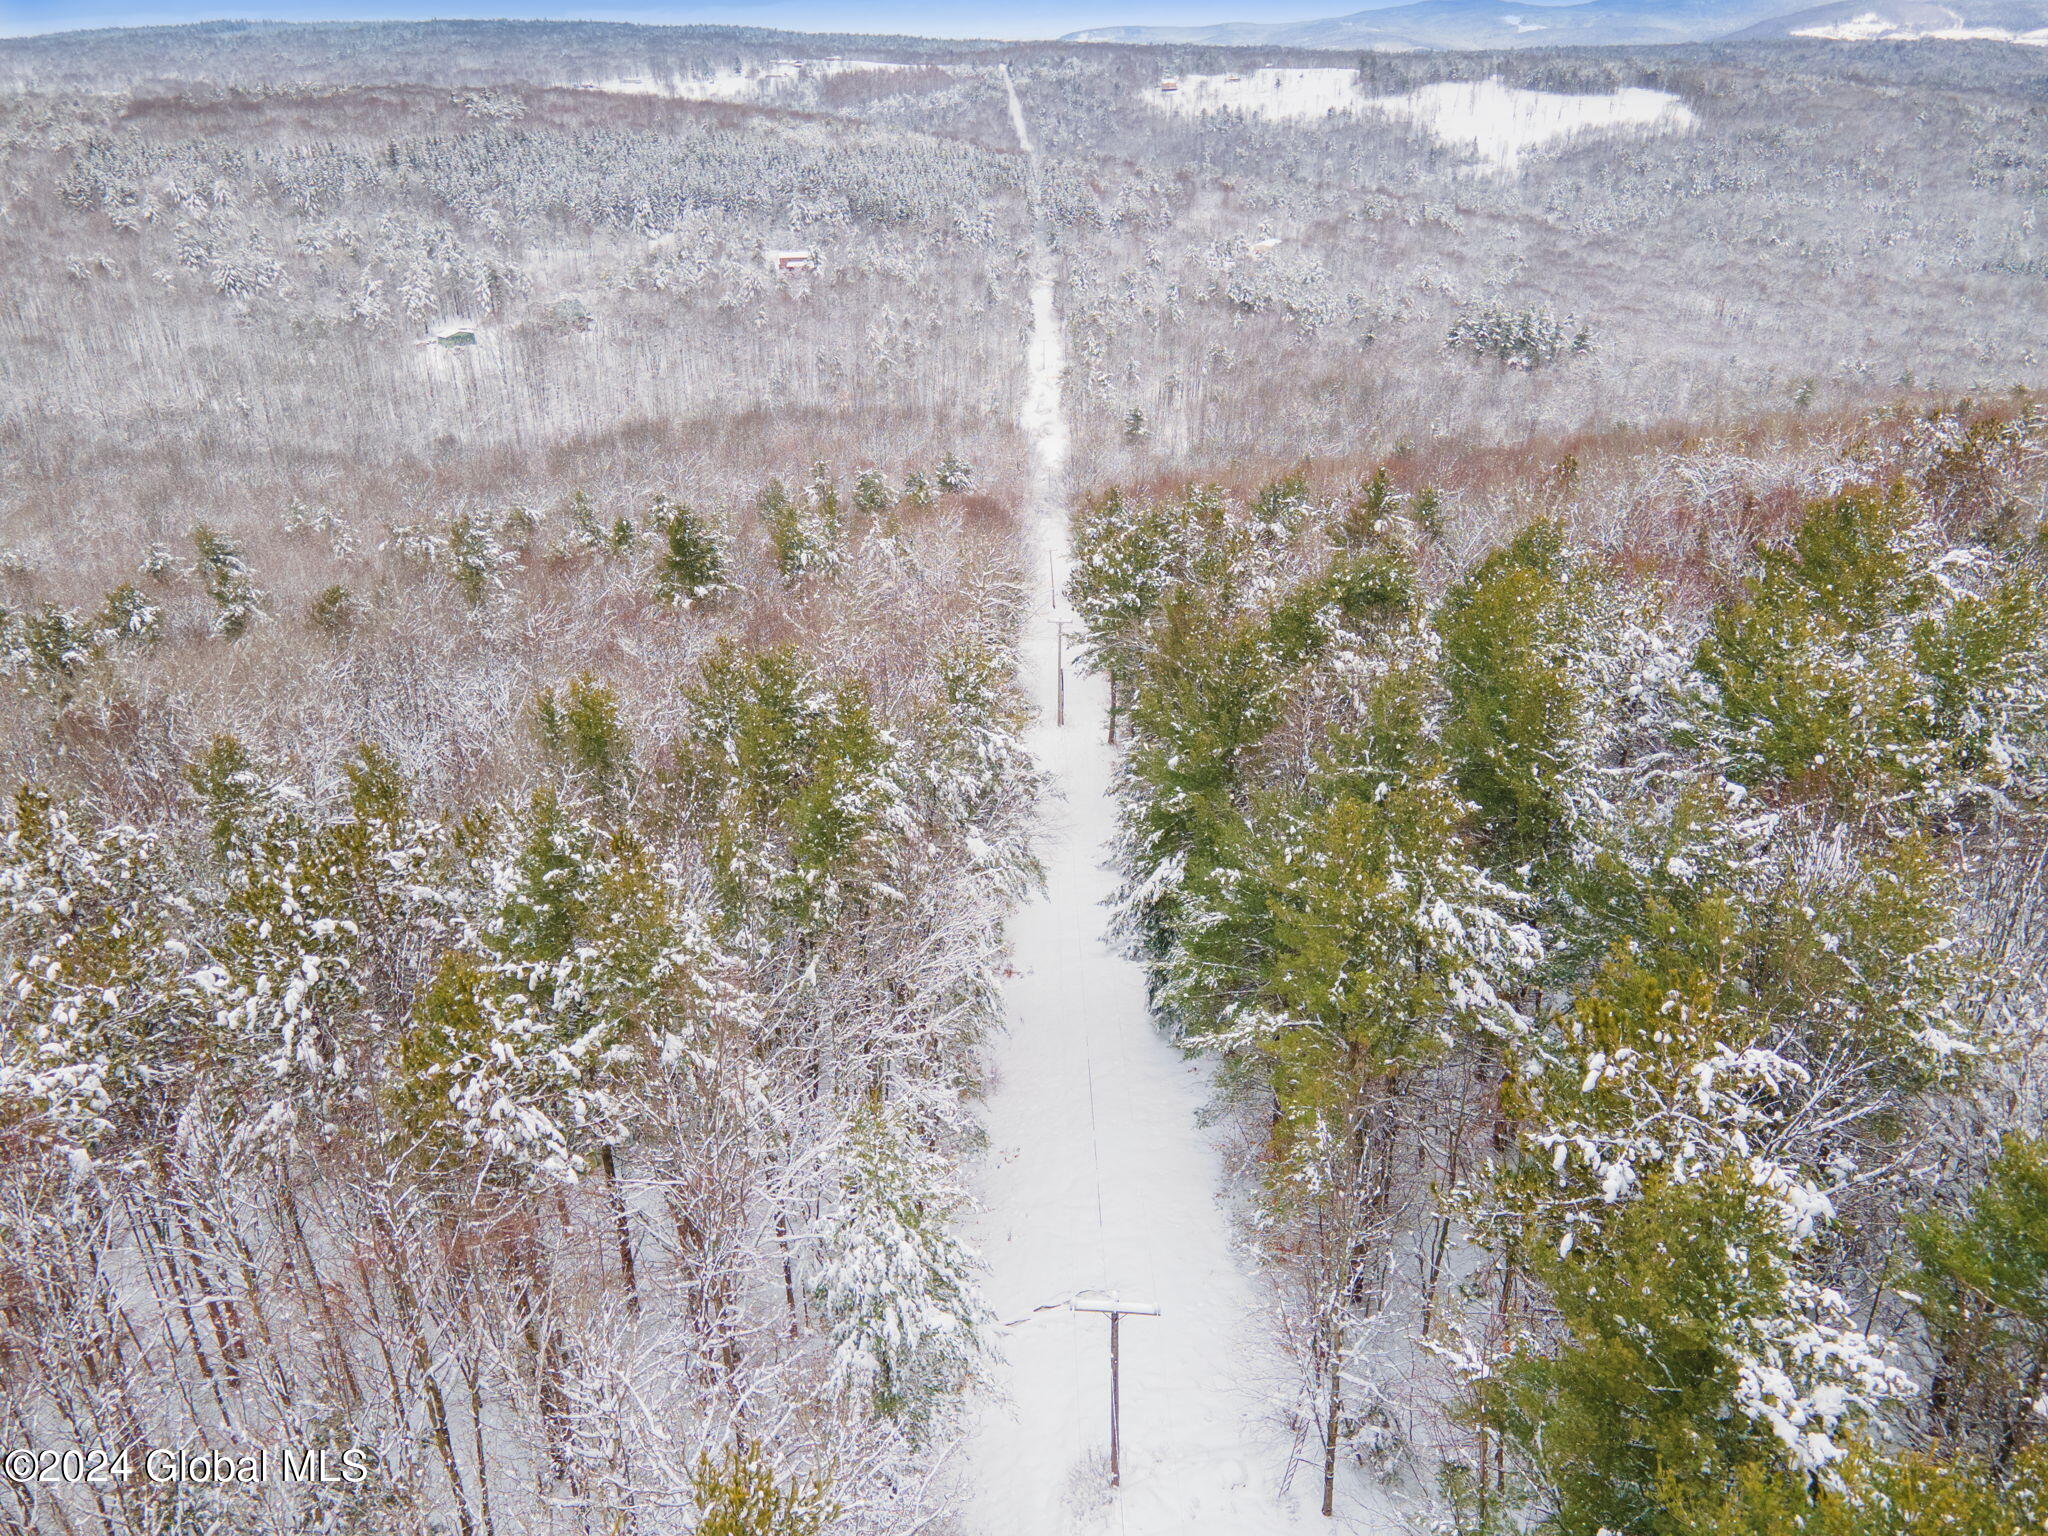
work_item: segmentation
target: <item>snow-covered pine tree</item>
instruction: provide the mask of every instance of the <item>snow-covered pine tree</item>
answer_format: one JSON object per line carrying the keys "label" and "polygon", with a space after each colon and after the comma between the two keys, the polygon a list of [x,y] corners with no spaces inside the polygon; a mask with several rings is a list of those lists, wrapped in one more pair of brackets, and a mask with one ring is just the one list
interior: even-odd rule
{"label": "snow-covered pine tree", "polygon": [[948,1399],[976,1379],[985,1347],[982,1331],[992,1319],[978,1293],[975,1261],[948,1229],[957,1197],[945,1183],[938,1165],[894,1111],[877,1096],[860,1106],[846,1130],[839,1199],[818,1238],[814,1292],[829,1326],[834,1384],[917,1432],[926,1427]]}
{"label": "snow-covered pine tree", "polygon": [[232,1100],[236,1135],[281,1145],[331,1135],[349,1103],[359,1106],[403,1017],[394,1005],[420,982],[417,957],[441,930],[451,902],[433,878],[441,838],[412,814],[408,787],[393,760],[372,745],[360,748],[342,766],[349,789],[346,815],[323,815],[277,787],[232,737],[222,737],[192,771],[222,852],[221,881],[201,964],[186,978],[213,1050],[211,1086]]}
{"label": "snow-covered pine tree", "polygon": [[758,1444],[748,1440],[717,1459],[706,1453],[693,1470],[689,1491],[698,1513],[692,1536],[823,1536],[842,1511],[832,1495],[830,1479],[822,1475],[781,1477]]}
{"label": "snow-covered pine tree", "polygon": [[1726,756],[1732,777],[1752,786],[1775,784],[1863,816],[1911,820],[2038,798],[2048,767],[2048,592],[2041,575],[2011,555],[1951,541],[1903,485],[1885,491],[1858,489],[1810,505],[1785,545],[1760,551],[1761,569],[1745,593],[1718,606],[1697,655],[1696,738],[1707,750]]}
{"label": "snow-covered pine tree", "polygon": [[1525,1338],[1478,1383],[1482,1416],[1525,1456],[1534,1495],[1555,1530],[1586,1536],[1612,1528],[1678,1535],[1688,1528],[1673,1510],[1673,1489],[1725,1486],[1752,1468],[1800,1479],[1828,1474],[1867,1441],[1876,1415],[1914,1383],[1857,1325],[1841,1295],[1811,1278],[1807,1257],[1835,1212],[1820,1182],[1775,1151],[1810,1073],[1762,1039],[1756,1021],[1720,1006],[1713,982],[1680,960],[1663,969],[1619,955],[1561,1023],[1555,1042],[1535,1043],[1515,1077],[1510,1109],[1521,1126],[1526,1160],[1510,1180],[1501,1238],[1510,1262],[1539,1284],[1558,1321],[1548,1344]]}
{"label": "snow-covered pine tree", "polygon": [[215,607],[212,622],[215,632],[228,639],[240,638],[261,615],[262,594],[255,586],[252,569],[241,549],[211,527],[202,524],[191,531],[196,555],[195,573]]}
{"label": "snow-covered pine tree", "polygon": [[686,607],[715,595],[729,585],[726,558],[703,517],[689,507],[657,496],[649,521],[661,540],[656,559],[653,590],[662,601]]}
{"label": "snow-covered pine tree", "polygon": [[0,1106],[31,1143],[78,1162],[134,1149],[134,1142],[175,1102],[196,1022],[182,1005],[184,956],[174,933],[190,902],[162,881],[165,866],[157,839],[123,824],[102,825],[34,787],[22,787],[0,832],[0,1062]]}

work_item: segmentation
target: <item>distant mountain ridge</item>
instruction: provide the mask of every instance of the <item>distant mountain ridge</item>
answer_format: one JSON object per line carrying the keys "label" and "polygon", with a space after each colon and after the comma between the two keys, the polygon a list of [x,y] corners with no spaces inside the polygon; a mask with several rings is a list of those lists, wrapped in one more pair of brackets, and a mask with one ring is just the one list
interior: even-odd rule
{"label": "distant mountain ridge", "polygon": [[1846,41],[1977,40],[2014,42],[2048,47],[2048,0],[1837,0],[1831,3],[1767,19],[1732,35],[1741,39],[1816,39]]}
{"label": "distant mountain ridge", "polygon": [[767,28],[697,25],[671,26],[599,21],[433,20],[324,22],[221,21],[150,27],[104,28],[0,38],[0,89],[10,83],[42,89],[95,88],[113,82],[201,80],[229,87],[401,80],[456,86],[485,85],[511,79],[547,86],[623,76],[693,72],[734,57],[851,55],[885,49],[891,57],[969,57],[1000,44],[992,41],[823,33],[807,34]]}
{"label": "distant mountain ridge", "polygon": [[1849,0],[1788,14],[1786,0],[1583,0],[1576,4],[1516,4],[1509,0],[1419,0],[1413,3],[1318,20],[1283,23],[1246,22],[1187,27],[1147,26],[1097,28],[1068,34],[1069,41],[1350,49],[1501,49],[1686,43],[1725,38],[1884,38],[1985,36],[1994,40],[2032,41],[2025,33],[2048,25],[2048,0]]}

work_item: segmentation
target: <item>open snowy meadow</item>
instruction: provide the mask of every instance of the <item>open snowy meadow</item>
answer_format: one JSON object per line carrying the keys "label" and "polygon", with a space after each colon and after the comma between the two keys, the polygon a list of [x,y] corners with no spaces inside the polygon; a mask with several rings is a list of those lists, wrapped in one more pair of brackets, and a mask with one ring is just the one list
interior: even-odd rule
{"label": "open snowy meadow", "polygon": [[1526,154],[1585,135],[1620,132],[1683,132],[1695,119],[1680,97],[1658,90],[1627,88],[1604,94],[1568,94],[1507,87],[1497,79],[1433,84],[1394,96],[1368,95],[1355,68],[1256,69],[1248,75],[1193,75],[1169,78],[1143,93],[1147,104],[1166,112],[1198,116],[1233,114],[1274,122],[1309,121],[1338,114],[1370,114],[1415,127],[1425,138],[1472,155],[1477,170],[1512,171]]}

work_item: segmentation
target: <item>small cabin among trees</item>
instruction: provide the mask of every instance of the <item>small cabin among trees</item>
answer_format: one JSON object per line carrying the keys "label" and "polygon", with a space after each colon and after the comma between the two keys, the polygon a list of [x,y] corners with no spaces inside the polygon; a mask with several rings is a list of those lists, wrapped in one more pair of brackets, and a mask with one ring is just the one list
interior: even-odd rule
{"label": "small cabin among trees", "polygon": [[818,269],[819,262],[815,251],[805,250],[772,250],[764,252],[764,258],[772,270],[784,273],[811,273]]}

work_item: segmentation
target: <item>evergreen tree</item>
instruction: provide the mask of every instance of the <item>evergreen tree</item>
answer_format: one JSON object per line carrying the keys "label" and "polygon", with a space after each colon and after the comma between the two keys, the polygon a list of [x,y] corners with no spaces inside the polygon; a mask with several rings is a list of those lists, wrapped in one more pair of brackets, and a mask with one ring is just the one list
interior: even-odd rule
{"label": "evergreen tree", "polygon": [[658,497],[650,520],[662,540],[655,571],[655,593],[660,600],[687,607],[729,587],[725,557],[700,515],[690,508]]}
{"label": "evergreen tree", "polygon": [[942,458],[932,479],[938,492],[950,494],[964,492],[972,488],[973,480],[973,469],[949,450]]}
{"label": "evergreen tree", "polygon": [[502,547],[488,522],[461,514],[450,522],[447,540],[448,576],[470,608],[479,608],[503,588],[506,570],[516,563],[517,557]]}
{"label": "evergreen tree", "polygon": [[830,1480],[824,1476],[780,1478],[758,1445],[748,1440],[728,1451],[721,1459],[704,1454],[693,1470],[689,1489],[698,1514],[691,1536],[822,1536],[839,1517],[840,1507],[832,1496]]}
{"label": "evergreen tree", "polygon": [[[477,1153],[515,1177],[571,1182],[596,1168],[612,1173],[614,1149],[630,1140],[642,1116],[641,1083],[656,1067],[684,1059],[700,1027],[728,1003],[718,982],[727,965],[682,885],[632,833],[577,817],[545,791],[495,839],[480,873],[494,902],[467,924],[422,991],[399,1049],[388,1099],[400,1125],[423,1140],[429,1156],[461,1160]],[[631,1240],[621,1235],[622,1266],[632,1282]]]}
{"label": "evergreen tree", "polygon": [[343,584],[336,583],[325,588],[312,599],[306,611],[307,622],[315,629],[331,637],[341,637],[353,630],[361,619],[364,608],[362,601]]}
{"label": "evergreen tree", "polygon": [[2044,680],[2048,680],[2048,592],[2037,573],[1987,551],[1950,546],[1905,488],[1854,491],[1810,505],[1786,547],[1760,551],[1761,570],[1744,595],[1720,605],[1698,653],[1701,733],[1744,784],[1774,783],[1864,814],[1915,814],[2041,792],[2044,760]]}
{"label": "evergreen tree", "polygon": [[871,522],[880,518],[893,507],[895,500],[886,480],[878,470],[867,469],[858,476],[852,498],[852,509],[862,518]]}
{"label": "evergreen tree", "polygon": [[713,653],[688,701],[689,721],[677,754],[676,782],[694,819],[707,830],[722,899],[735,923],[760,917],[800,934],[814,934],[851,909],[888,897],[880,877],[887,844],[906,829],[895,739],[876,724],[864,690],[852,684],[830,689],[786,649],[744,658],[729,645]]}
{"label": "evergreen tree", "polygon": [[219,929],[191,983],[203,995],[218,1084],[237,1095],[237,1133],[264,1142],[326,1136],[357,1082],[375,1077],[386,1032],[401,1023],[388,1002],[417,982],[410,957],[441,903],[429,877],[438,839],[412,817],[408,787],[390,757],[366,744],[343,765],[349,788],[349,815],[322,819],[292,798],[273,793],[230,737],[218,742],[193,777],[208,794],[226,861]]}
{"label": "evergreen tree", "polygon": [[2038,1447],[2023,1455],[2009,1478],[1994,1478],[1981,1463],[1923,1452],[1884,1456],[1864,1452],[1823,1480],[1756,1465],[1743,1467],[1730,1487],[1702,1487],[1674,1475],[1664,1478],[1665,1497],[1676,1523],[1691,1536],[1949,1536],[2032,1536],[2048,1522],[2048,1450]]}
{"label": "evergreen tree", "polygon": [[1106,675],[1111,687],[1112,732],[1119,703],[1130,695],[1136,679],[1143,632],[1176,576],[1175,562],[1182,549],[1171,514],[1162,505],[1129,501],[1114,489],[1078,511],[1074,528],[1074,561],[1065,594],[1085,622],[1083,653]]}
{"label": "evergreen tree", "polygon": [[588,673],[570,681],[558,696],[554,690],[543,689],[534,697],[533,720],[542,746],[550,758],[563,769],[576,792],[610,811],[622,807],[634,777],[631,736],[619,716],[617,692]]}
{"label": "evergreen tree", "polygon": [[835,568],[840,560],[838,511],[836,493],[825,499],[816,494],[792,495],[779,480],[770,480],[757,503],[768,533],[778,573],[788,582],[805,576],[825,573]]}
{"label": "evergreen tree", "polygon": [[161,638],[163,633],[162,609],[133,584],[124,583],[109,591],[97,621],[97,627],[121,642],[152,642]]}
{"label": "evergreen tree", "polygon": [[865,1398],[877,1413],[899,1419],[914,1430],[928,1423],[946,1398],[975,1380],[984,1348],[981,1331],[991,1320],[973,1280],[977,1264],[948,1232],[952,1197],[895,1113],[876,1098],[862,1107],[848,1129],[840,1201],[821,1238],[815,1294],[830,1329],[833,1381],[844,1390]]}
{"label": "evergreen tree", "polygon": [[239,638],[261,614],[260,605],[262,595],[255,586],[251,569],[241,550],[207,525],[200,525],[191,532],[197,556],[197,574],[214,607],[213,630],[228,639]]}
{"label": "evergreen tree", "polygon": [[19,616],[0,608],[0,671],[19,680],[24,694],[45,699],[60,709],[70,704],[102,668],[109,634],[77,613],[53,604],[46,604]]}
{"label": "evergreen tree", "polygon": [[1572,781],[1581,765],[1581,716],[1587,705],[1572,666],[1581,617],[1573,572],[1558,524],[1538,521],[1484,560],[1447,593],[1433,620],[1443,646],[1443,676],[1448,700],[1442,734],[1459,790],[1476,805],[1497,865],[1513,867],[1563,851],[1568,835]]}
{"label": "evergreen tree", "polygon": [[1552,1345],[1523,1344],[1479,1389],[1482,1415],[1522,1451],[1550,1508],[1547,1527],[1574,1536],[1624,1529],[1677,1536],[1690,1529],[1672,1510],[1666,1479],[1689,1489],[1726,1490],[1751,1470],[1826,1473],[1854,1451],[1868,1421],[1912,1384],[1852,1323],[1841,1295],[1811,1279],[1805,1258],[1833,1208],[1810,1175],[1763,1152],[1794,1108],[1807,1071],[1761,1041],[1754,1021],[1720,1008],[1710,979],[1678,962],[1655,969],[1621,953],[1566,1017],[1555,1040],[1532,1039],[1509,1106],[1523,1124],[1527,1159],[1511,1181],[1503,1242],[1558,1316]]}
{"label": "evergreen tree", "polygon": [[224,862],[231,862],[258,832],[263,821],[276,811],[285,792],[272,773],[266,771],[234,735],[216,735],[205,752],[187,766],[184,777],[207,815],[215,851]]}
{"label": "evergreen tree", "polygon": [[1928,1407],[1941,1439],[1984,1456],[1994,1476],[2005,1476],[2026,1448],[2048,1442],[2048,1137],[2013,1132],[1961,1213],[1928,1212],[1907,1225],[1916,1264],[1910,1284],[1935,1353]]}
{"label": "evergreen tree", "polygon": [[607,554],[612,550],[611,534],[599,520],[593,500],[585,490],[578,488],[565,498],[557,513],[566,524],[565,551],[572,554],[591,553]]}
{"label": "evergreen tree", "polygon": [[100,1154],[137,1150],[185,1075],[193,1032],[174,927],[190,909],[188,896],[166,883],[163,851],[157,840],[128,826],[95,824],[36,788],[18,790],[0,837],[0,1116],[30,1140],[80,1165]]}

